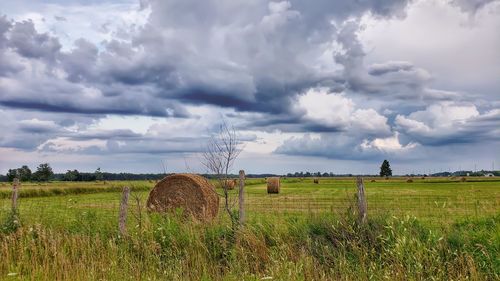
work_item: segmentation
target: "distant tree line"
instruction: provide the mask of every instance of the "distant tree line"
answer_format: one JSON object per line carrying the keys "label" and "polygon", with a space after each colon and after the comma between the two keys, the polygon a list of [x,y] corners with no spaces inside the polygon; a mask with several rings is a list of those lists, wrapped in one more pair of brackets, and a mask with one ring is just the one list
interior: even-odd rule
{"label": "distant tree line", "polygon": [[300,177],[298,178],[307,177],[326,177],[345,176],[352,176],[352,174],[347,174],[343,175],[335,174],[332,172],[322,172],[324,173],[318,172],[297,172],[293,173],[288,173],[287,172],[286,177]]}
{"label": "distant tree line", "polygon": [[52,169],[48,163],[44,163],[39,165],[33,174],[31,170],[28,166],[24,165],[22,167],[15,169],[9,169],[7,174],[4,178],[4,180],[9,181],[13,181],[13,179],[17,177],[22,181],[40,181],[38,182],[48,181],[53,178],[54,174]]}
{"label": "distant tree line", "polygon": [[[7,175],[0,175],[0,182],[12,182],[15,177],[19,178],[22,182],[35,181],[33,182],[60,181],[89,181],[106,180],[110,181],[115,180],[158,180],[163,178],[169,174],[162,173],[146,173],[142,174],[126,173],[116,173],[102,172],[99,167],[93,172],[81,172],[75,169],[69,170],[65,173],[54,173],[52,169],[48,163],[39,164],[34,172],[26,165],[13,169],[9,169]],[[331,172],[295,172],[284,175],[272,174],[249,174],[245,176],[248,178],[261,178],[277,176],[285,176],[290,178],[323,177],[352,177],[354,174],[335,174]],[[414,176],[418,177],[425,176],[439,177],[462,176],[483,176],[488,173],[492,173],[496,176],[500,176],[500,171],[492,171],[482,170],[477,172],[469,171],[441,172],[428,175],[426,174],[408,174],[405,176]],[[389,176],[393,174],[390,168],[389,163],[382,163],[380,176]],[[208,174],[202,174],[208,178],[214,178],[214,175]],[[227,176],[233,178],[237,178],[238,174],[231,174]],[[374,176],[366,174],[361,176]]]}
{"label": "distant tree line", "polygon": [[35,182],[58,181],[83,181],[112,180],[154,180],[161,179],[167,175],[163,173],[158,174],[150,173],[143,174],[125,173],[114,173],[102,172],[100,168],[98,168],[93,172],[81,172],[76,169],[72,170],[68,170],[64,173],[54,173],[52,169],[48,163],[44,163],[39,165],[33,174],[31,170],[28,166],[24,165],[22,167],[14,169],[9,169],[7,175],[0,175],[0,182],[5,182],[7,181],[12,182],[17,177],[20,181],[25,182],[33,181]]}
{"label": "distant tree line", "polygon": [[457,177],[462,176],[483,176],[490,173],[494,175],[495,176],[500,176],[500,171],[492,171],[484,170],[473,172],[475,171],[466,170],[462,170],[464,171],[446,172],[442,172],[430,174],[430,176],[437,177],[448,177],[453,176]]}

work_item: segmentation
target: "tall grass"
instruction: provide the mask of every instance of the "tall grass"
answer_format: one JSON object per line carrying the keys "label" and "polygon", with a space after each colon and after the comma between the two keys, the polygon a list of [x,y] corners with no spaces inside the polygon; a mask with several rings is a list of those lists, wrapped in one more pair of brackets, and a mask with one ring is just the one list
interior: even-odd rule
{"label": "tall grass", "polygon": [[[83,194],[87,194],[113,192],[121,192],[123,188],[126,184],[119,185],[113,184],[115,185],[103,186],[87,186],[67,187],[61,186],[32,188],[34,187],[27,188],[23,188],[19,190],[19,198],[43,197],[54,196],[66,195]],[[152,187],[148,185],[140,185],[134,184],[130,187],[132,191],[136,192],[145,191],[149,191]],[[10,198],[12,194],[11,190],[5,189],[0,191],[0,199]]]}
{"label": "tall grass", "polygon": [[370,219],[366,225],[359,225],[351,215],[339,217],[323,215],[284,218],[280,221],[267,216],[251,222],[241,229],[234,230],[224,221],[208,224],[186,221],[178,216],[164,216],[144,216],[141,224],[131,228],[127,237],[120,237],[114,232],[100,232],[99,225],[83,224],[80,231],[64,231],[47,228],[40,225],[25,225],[18,229],[0,234],[0,279],[12,277],[35,280],[263,280],[415,280],[498,280],[500,276],[499,252],[500,238],[499,232],[500,215],[477,220],[463,220],[439,229],[426,226],[414,218],[379,217]]}

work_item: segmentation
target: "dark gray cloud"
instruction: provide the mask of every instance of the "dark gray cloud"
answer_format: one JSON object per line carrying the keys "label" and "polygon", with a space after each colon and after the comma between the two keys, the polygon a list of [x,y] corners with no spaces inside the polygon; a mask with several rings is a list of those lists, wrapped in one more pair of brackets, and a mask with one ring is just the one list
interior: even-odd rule
{"label": "dark gray cloud", "polygon": [[[38,90],[40,83],[32,82],[32,90],[26,88],[24,94],[11,94],[13,90],[4,88],[0,103],[5,106],[55,112],[72,112],[98,114],[138,114],[158,116],[165,115],[184,116],[182,108],[176,101],[193,104],[211,104],[223,107],[231,107],[237,110],[280,114],[289,112],[293,104],[292,97],[311,87],[324,84],[333,87],[342,88],[341,78],[331,71],[320,71],[308,62],[325,51],[323,45],[335,39],[335,27],[331,22],[341,22],[349,17],[359,16],[369,11],[379,16],[401,16],[407,3],[400,1],[386,1],[346,3],[342,1],[319,1],[314,5],[305,5],[301,2],[276,2],[258,1],[253,3],[228,1],[224,2],[206,1],[202,4],[197,1],[149,1],[142,3],[150,6],[152,12],[148,23],[137,32],[130,34],[131,41],[110,40],[100,52],[95,45],[83,39],[75,41],[75,47],[69,52],[62,52],[58,39],[47,34],[36,32],[31,21],[16,22],[9,29],[9,47],[23,57],[45,61],[41,68],[48,72],[37,79],[51,79],[50,85],[42,85],[43,92],[38,100],[31,99],[33,90]],[[97,96],[105,97],[102,102],[83,103],[87,91],[95,91]],[[135,109],[125,105],[131,101],[135,104]],[[62,75],[53,73],[59,69],[63,70]]]}
{"label": "dark gray cloud", "polygon": [[[370,1],[344,1],[336,0],[298,1],[170,0],[142,0],[140,9],[150,9],[151,13],[144,26],[133,25],[113,30],[107,25],[99,27],[107,39],[98,43],[90,38],[81,38],[63,47],[64,35],[38,31],[33,20],[12,21],[0,16],[0,108],[12,113],[10,132],[0,137],[0,146],[25,150],[98,154],[158,154],[199,152],[215,125],[204,123],[205,113],[197,114],[196,109],[209,105],[211,111],[221,111],[220,116],[235,120],[238,129],[272,132],[317,133],[285,141],[275,152],[279,154],[311,156],[344,159],[375,159],[379,157],[399,155],[406,159],[428,147],[498,141],[498,114],[491,102],[485,100],[484,105],[474,104],[474,99],[482,94],[456,91],[451,87],[435,87],[433,69],[425,69],[405,58],[384,59],[366,62],[367,52],[358,34],[363,30],[362,17],[369,14],[373,19],[404,18],[409,1],[388,0]],[[138,133],[130,129],[96,129],[91,126],[107,115],[168,117],[174,124],[192,120],[204,124],[206,131],[188,126],[185,133],[178,128],[167,127],[168,136],[155,132]],[[453,1],[464,11],[475,13],[492,1]],[[325,89],[325,95],[305,99],[312,89]],[[57,15],[56,24],[71,24],[72,18]],[[440,105],[440,110],[431,106]],[[27,114],[21,117],[20,110]]]}
{"label": "dark gray cloud", "polygon": [[34,25],[32,21],[15,22],[9,32],[9,46],[21,55],[27,58],[46,59],[52,62],[55,60],[62,46],[57,38],[51,36],[46,33],[38,33],[35,29]]}
{"label": "dark gray cloud", "polygon": [[395,72],[401,72],[410,71],[414,69],[414,65],[409,62],[399,61],[390,61],[392,62],[388,62],[381,64],[374,64],[368,67],[368,73],[371,75],[378,76],[387,74]]}
{"label": "dark gray cloud", "polygon": [[488,4],[494,2],[498,2],[498,0],[453,0],[452,3],[458,6],[462,11],[469,12],[473,14],[474,14],[479,10]]}
{"label": "dark gray cloud", "polygon": [[58,21],[67,21],[67,19],[65,17],[61,16],[54,16],[54,19]]}

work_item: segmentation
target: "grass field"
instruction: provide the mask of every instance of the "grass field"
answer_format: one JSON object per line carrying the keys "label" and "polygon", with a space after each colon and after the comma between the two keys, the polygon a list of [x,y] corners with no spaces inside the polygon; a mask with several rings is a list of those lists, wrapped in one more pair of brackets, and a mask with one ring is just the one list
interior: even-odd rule
{"label": "grass field", "polygon": [[[477,218],[497,214],[500,209],[500,180],[480,178],[474,181],[462,182],[444,178],[424,179],[416,179],[411,183],[407,183],[405,178],[385,180],[377,178],[374,183],[369,179],[365,179],[366,193],[370,215],[390,214],[396,216],[410,215],[422,221],[437,224],[454,221],[461,218]],[[145,201],[149,191],[154,185],[154,181],[137,181],[133,182],[93,182],[87,183],[61,182],[45,183],[40,185],[27,183],[22,185],[19,202],[21,215],[26,222],[41,222],[45,225],[60,224],[65,228],[65,221],[75,220],[85,211],[90,211],[100,218],[109,219],[113,224],[118,211],[118,206],[123,186],[130,186],[134,195]],[[264,179],[250,179],[246,189],[246,209],[250,217],[268,215],[276,216],[285,215],[301,215],[311,213],[331,212],[335,214],[342,213],[352,204],[356,189],[353,178],[331,178],[321,179],[319,184],[313,184],[312,179],[291,179],[283,180],[281,194],[267,194]],[[10,209],[10,186],[6,185],[0,188],[3,199],[0,202],[1,209],[5,212]],[[236,189],[230,195],[236,197]]]}
{"label": "grass field", "polygon": [[[267,195],[264,179],[249,179],[245,191],[248,226],[237,231],[231,228],[226,214],[221,211],[217,220],[211,224],[187,223],[175,216],[160,217],[147,215],[143,206],[149,190],[155,185],[153,181],[73,183],[53,182],[40,185],[24,183],[21,189],[19,203],[19,216],[22,226],[18,231],[0,234],[0,252],[5,258],[0,266],[0,278],[44,280],[64,279],[95,280],[133,279],[250,280],[270,278],[274,280],[391,279],[395,280],[460,279],[497,280],[500,276],[500,180],[488,178],[470,178],[465,182],[443,178],[414,179],[413,183],[407,183],[405,178],[383,179],[365,179],[369,218],[369,225],[361,226],[350,216],[349,207],[353,204],[356,187],[352,178],[321,178],[319,184],[313,184],[312,179],[289,178],[283,181],[281,194]],[[129,238],[117,238],[117,219],[121,188],[126,185],[132,188],[129,212]],[[0,217],[5,221],[10,211],[10,185],[0,185]],[[128,262],[121,271],[118,262],[121,256]],[[85,264],[78,263],[78,257],[92,260]],[[204,263],[195,270],[190,270],[190,265]],[[63,247],[60,251],[49,247]],[[57,269],[56,265],[67,269]]]}

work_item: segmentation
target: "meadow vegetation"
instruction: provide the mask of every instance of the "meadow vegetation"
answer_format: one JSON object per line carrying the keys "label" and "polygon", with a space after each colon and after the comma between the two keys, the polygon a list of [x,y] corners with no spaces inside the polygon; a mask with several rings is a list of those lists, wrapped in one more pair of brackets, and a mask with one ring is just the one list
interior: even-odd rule
{"label": "meadow vegetation", "polygon": [[[104,188],[102,183],[49,183],[45,186],[23,184],[25,195],[19,202],[19,214],[10,213],[8,198],[0,199],[1,230],[0,239],[0,279],[29,280],[232,280],[498,280],[500,276],[500,182],[493,179],[463,182],[447,179],[416,179],[408,184],[405,178],[385,180],[376,177],[375,182],[365,178],[369,217],[367,224],[361,225],[357,222],[353,207],[355,190],[354,181],[350,178],[321,179],[318,185],[311,179],[290,178],[284,180],[280,194],[267,195],[264,179],[252,179],[246,186],[247,225],[234,230],[226,213],[221,212],[216,220],[210,223],[187,222],[180,214],[156,215],[145,213],[143,204],[155,182],[108,182]],[[128,235],[124,238],[117,233],[119,190],[122,185],[131,186],[133,190],[129,208]],[[43,189],[86,190],[82,192],[69,191],[59,194],[51,193],[47,196],[27,191]],[[0,192],[8,192],[8,187],[0,187]]]}

